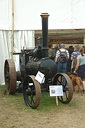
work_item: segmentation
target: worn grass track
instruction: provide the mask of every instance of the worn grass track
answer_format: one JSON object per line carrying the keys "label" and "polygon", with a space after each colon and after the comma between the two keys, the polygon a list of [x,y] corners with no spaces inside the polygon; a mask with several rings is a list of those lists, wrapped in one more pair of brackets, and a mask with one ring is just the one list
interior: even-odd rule
{"label": "worn grass track", "polygon": [[0,128],[44,128],[42,127],[47,128],[85,128],[85,115],[84,117],[85,109],[85,93],[82,97],[81,94],[82,93],[74,93],[72,101],[69,104],[65,105],[61,103],[60,102],[58,106],[56,106],[55,97],[51,97],[50,98],[49,93],[42,93],[41,101],[40,106],[36,109],[31,109],[26,106],[24,102],[22,93],[17,93],[14,95],[4,95],[3,93],[6,87],[2,86],[0,88]]}

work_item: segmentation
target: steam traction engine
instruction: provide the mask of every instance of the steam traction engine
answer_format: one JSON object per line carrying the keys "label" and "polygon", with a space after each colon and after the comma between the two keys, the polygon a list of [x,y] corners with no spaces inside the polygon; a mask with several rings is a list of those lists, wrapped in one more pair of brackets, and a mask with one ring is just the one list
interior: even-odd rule
{"label": "steam traction engine", "polygon": [[[21,81],[23,84],[23,94],[24,100],[27,106],[32,107],[30,108],[35,108],[39,106],[41,97],[41,91],[49,91],[49,85],[62,85],[63,89],[63,96],[59,96],[58,99],[63,103],[68,103],[71,101],[73,94],[73,90],[72,83],[68,75],[64,74],[65,73],[56,74],[57,70],[57,66],[55,62],[53,60],[49,59],[48,54],[48,15],[49,17],[48,13],[43,13],[41,14],[42,20],[42,41],[39,41],[43,43],[41,43],[32,50],[29,50],[31,49],[21,51],[21,53],[14,53],[14,55],[18,54],[19,56],[20,67],[20,71],[17,71],[16,73],[14,61],[11,59],[6,60],[5,63],[4,69],[5,79],[5,83],[6,89],[8,94],[14,94],[16,91],[17,86],[16,85],[16,81]],[[39,71],[45,75],[45,82],[41,84],[39,84],[39,82],[35,80],[35,77],[38,71]],[[63,84],[63,78],[65,78],[65,84]]]}

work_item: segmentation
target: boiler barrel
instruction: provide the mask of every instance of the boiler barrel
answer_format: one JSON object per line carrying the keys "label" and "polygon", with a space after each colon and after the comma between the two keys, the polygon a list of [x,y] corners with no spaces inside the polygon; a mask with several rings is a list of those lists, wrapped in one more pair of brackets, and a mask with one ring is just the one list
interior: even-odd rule
{"label": "boiler barrel", "polygon": [[57,67],[56,63],[52,60],[48,58],[42,58],[42,59],[36,62],[27,63],[26,68],[26,74],[29,75],[36,75],[38,71],[43,72],[41,73],[45,74],[45,78],[50,78],[54,77],[57,72]]}

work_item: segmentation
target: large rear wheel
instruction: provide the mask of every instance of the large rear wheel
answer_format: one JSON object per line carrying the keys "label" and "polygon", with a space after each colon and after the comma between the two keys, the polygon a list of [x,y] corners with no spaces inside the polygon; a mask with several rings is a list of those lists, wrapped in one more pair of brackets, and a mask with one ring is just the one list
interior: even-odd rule
{"label": "large rear wheel", "polygon": [[59,101],[63,103],[69,103],[71,101],[73,94],[73,86],[71,81],[68,75],[64,73],[59,73],[61,74],[57,74],[54,78],[53,83],[53,85],[62,85],[63,91],[63,96],[58,96]]}
{"label": "large rear wheel", "polygon": [[8,94],[14,94],[16,91],[16,73],[14,61],[11,59],[9,59],[5,61],[4,70],[5,83],[6,89]]}

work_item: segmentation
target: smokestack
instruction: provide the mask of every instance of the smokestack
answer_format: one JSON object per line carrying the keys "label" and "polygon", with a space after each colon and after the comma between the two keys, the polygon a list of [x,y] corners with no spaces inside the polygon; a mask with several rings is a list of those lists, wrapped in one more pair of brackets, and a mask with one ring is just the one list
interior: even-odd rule
{"label": "smokestack", "polygon": [[49,14],[47,13],[43,13],[40,15],[42,18],[42,35],[43,49],[43,57],[48,57],[48,18]]}

